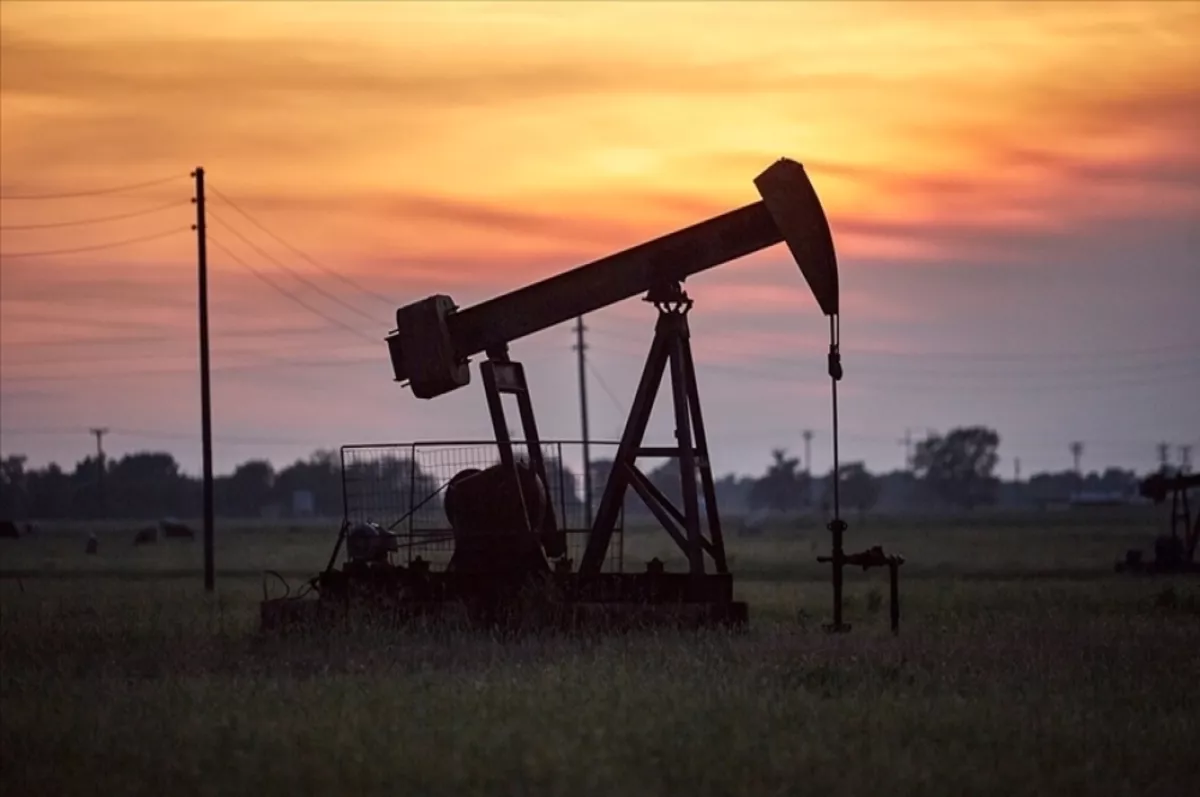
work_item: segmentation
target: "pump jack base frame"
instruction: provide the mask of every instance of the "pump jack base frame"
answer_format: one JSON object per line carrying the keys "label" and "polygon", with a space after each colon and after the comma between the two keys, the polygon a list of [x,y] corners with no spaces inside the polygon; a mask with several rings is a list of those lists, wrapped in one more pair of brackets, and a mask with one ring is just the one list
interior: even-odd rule
{"label": "pump jack base frame", "polygon": [[[659,627],[694,629],[709,627],[744,628],[748,619],[748,605],[728,595],[709,595],[696,600],[690,593],[691,582],[687,573],[601,574],[600,578],[587,578],[575,573],[548,574],[533,582],[501,579],[481,580],[478,575],[440,572],[415,573],[406,568],[386,566],[367,572],[349,567],[327,572],[315,579],[318,599],[287,597],[263,600],[260,613],[261,629],[265,632],[320,630],[358,625],[393,627],[427,627],[445,623],[492,630],[623,631]],[[710,575],[705,586],[732,588],[731,579]]]}
{"label": "pump jack base frame", "polygon": [[[660,311],[654,337],[613,464],[593,520],[578,570],[564,555],[545,564],[544,570],[475,572],[432,571],[419,559],[407,567],[385,563],[348,562],[339,570],[331,566],[310,582],[320,599],[265,598],[261,605],[261,623],[264,630],[367,618],[371,621],[401,622],[457,616],[472,625],[489,627],[592,628],[617,629],[664,625],[679,627],[744,626],[748,621],[748,604],[734,599],[732,575],[728,569],[689,339],[687,315],[693,304],[677,282],[653,289],[644,297]],[[601,570],[628,489],[635,492],[686,557],[687,572],[666,572],[662,562],[654,558],[643,573],[614,573]],[[501,400],[502,393],[516,396],[530,464],[545,482],[546,474],[535,420],[522,365],[509,360],[506,347],[488,352],[480,368],[501,462],[514,468],[516,459]],[[642,442],[659,386],[669,373],[674,407],[676,447],[645,447]],[[636,466],[637,457],[678,458],[683,508],[676,507]],[[540,531],[542,539],[553,538],[558,529],[552,516]],[[700,498],[703,494],[707,535],[702,531]]]}

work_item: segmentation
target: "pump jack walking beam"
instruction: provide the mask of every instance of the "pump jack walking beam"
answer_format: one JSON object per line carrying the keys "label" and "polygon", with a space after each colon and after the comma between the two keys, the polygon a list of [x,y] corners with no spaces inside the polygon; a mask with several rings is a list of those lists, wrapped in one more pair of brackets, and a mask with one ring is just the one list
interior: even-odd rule
{"label": "pump jack walking beam", "polygon": [[387,338],[396,382],[407,382],[417,398],[433,398],[469,384],[468,358],[644,292],[681,282],[690,276],[785,241],[826,315],[837,315],[839,306],[837,264],[831,233],[820,202],[801,164],[781,158],[754,180],[763,200],[461,310],[446,295],[436,295],[397,310],[397,329]]}
{"label": "pump jack walking beam", "polygon": [[[660,311],[654,338],[611,473],[595,516],[579,571],[581,577],[598,577],[627,488],[633,488],[688,557],[690,595],[701,601],[714,584],[728,586],[729,576],[689,339],[687,315],[693,304],[681,287],[685,278],[784,241],[834,330],[839,310],[838,272],[832,237],[822,206],[801,164],[781,158],[753,180],[762,200],[462,310],[447,295],[435,295],[396,310],[396,328],[387,339],[395,380],[408,385],[417,398],[432,399],[470,383],[469,358],[485,352],[481,370],[498,441],[507,467],[514,461],[499,399],[501,375],[513,370],[512,391],[525,399],[520,410],[532,467],[542,470],[537,434],[519,366],[507,358],[508,343],[640,294]],[[671,377],[677,445],[669,448],[646,448],[641,445],[656,394],[668,367]],[[673,507],[635,465],[637,456],[678,457],[684,508]],[[835,496],[834,577],[836,594],[845,558],[840,543],[844,523],[837,517]],[[555,530],[552,517],[543,530],[544,539],[554,539]],[[716,573],[706,576],[705,553],[711,556]],[[836,336],[831,341],[831,364],[838,358]],[[840,593],[835,598],[835,623],[840,624]],[[705,517],[701,519],[700,492],[704,498]],[[836,464],[836,397],[835,393],[835,460]]]}

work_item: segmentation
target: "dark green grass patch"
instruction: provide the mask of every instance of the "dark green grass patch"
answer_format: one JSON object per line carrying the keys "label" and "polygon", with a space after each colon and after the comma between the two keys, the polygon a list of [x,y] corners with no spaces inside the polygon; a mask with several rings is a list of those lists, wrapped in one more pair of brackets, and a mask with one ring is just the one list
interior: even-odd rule
{"label": "dark green grass patch", "polygon": [[850,635],[829,636],[818,629],[828,612],[828,588],[820,583],[755,582],[738,587],[752,604],[752,627],[744,633],[648,633],[618,637],[494,639],[482,634],[338,633],[315,641],[261,639],[254,632],[256,583],[225,583],[215,599],[190,582],[48,581],[0,585],[0,793],[17,794],[278,794],[863,795],[1186,794],[1195,786],[1199,620],[1196,582],[1111,579],[1097,583],[928,580],[907,585],[902,634],[893,638],[868,581],[849,592]]}

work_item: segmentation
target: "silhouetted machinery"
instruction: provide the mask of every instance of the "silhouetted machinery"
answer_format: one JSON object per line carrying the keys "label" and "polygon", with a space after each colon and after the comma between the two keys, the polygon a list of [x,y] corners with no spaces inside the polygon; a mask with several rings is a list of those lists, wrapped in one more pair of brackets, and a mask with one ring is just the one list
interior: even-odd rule
{"label": "silhouetted machinery", "polygon": [[[406,566],[388,564],[386,551],[392,549],[385,529],[343,526],[343,536],[356,534],[372,542],[376,556],[352,556],[340,571],[331,565],[314,581],[321,598],[339,606],[358,594],[407,615],[435,611],[449,602],[468,606],[478,615],[492,620],[516,604],[531,584],[541,584],[568,613],[669,607],[702,622],[742,623],[747,617],[746,603],[734,600],[689,339],[688,314],[694,304],[681,285],[685,278],[785,241],[824,314],[830,317],[830,375],[835,382],[842,377],[837,337],[838,273],[832,237],[823,209],[802,165],[781,158],[753,180],[762,200],[462,310],[447,295],[435,295],[397,309],[396,328],[386,339],[395,378],[421,399],[433,399],[470,384],[469,358],[484,355],[478,366],[501,460],[488,468],[464,468],[447,483],[442,506],[453,532],[454,552],[448,566],[436,572],[420,557]],[[640,294],[659,311],[654,337],[609,476],[590,524],[579,566],[568,558],[566,540],[547,494],[547,472],[524,370],[509,354],[510,342]],[[637,494],[685,555],[688,572],[668,572],[656,558],[640,573],[601,571],[628,489]],[[642,445],[652,406],[669,368],[677,444],[663,448]],[[683,506],[675,507],[637,466],[638,457],[677,457]],[[834,563],[835,625],[841,627],[841,570],[848,562],[840,546],[845,523],[834,517]],[[516,454],[502,402],[504,395],[516,397],[525,454]],[[264,623],[282,606],[264,601]]]}
{"label": "silhouetted machinery", "polygon": [[1154,559],[1150,562],[1143,561],[1141,551],[1135,549],[1126,552],[1124,561],[1116,563],[1117,572],[1177,573],[1185,572],[1200,573],[1200,566],[1195,561],[1195,553],[1200,535],[1200,512],[1193,523],[1189,498],[1189,492],[1200,487],[1200,474],[1187,474],[1180,472],[1173,475],[1160,471],[1144,479],[1139,486],[1139,494],[1157,504],[1165,503],[1169,496],[1171,503],[1170,532],[1154,539]]}

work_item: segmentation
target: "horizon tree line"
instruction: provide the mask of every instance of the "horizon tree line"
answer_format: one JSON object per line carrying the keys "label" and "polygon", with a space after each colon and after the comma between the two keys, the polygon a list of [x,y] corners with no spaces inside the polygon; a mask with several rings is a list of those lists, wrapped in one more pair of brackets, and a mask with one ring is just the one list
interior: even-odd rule
{"label": "horizon tree line", "polygon": [[[1084,475],[1071,470],[1032,474],[1023,482],[1003,482],[995,473],[1001,436],[986,426],[968,426],[929,436],[917,444],[911,468],[873,474],[861,461],[844,462],[839,467],[839,493],[843,509],[863,514],[877,508],[973,510],[996,505],[1036,505],[1064,499],[1081,490],[1134,497],[1140,478],[1134,471],[1112,467]],[[440,512],[439,488],[457,471],[397,454],[344,463],[336,451],[319,450],[278,470],[267,459],[250,459],[214,479],[214,499],[218,516],[239,518],[312,516],[337,517],[350,509],[397,518],[422,501],[421,513]],[[42,468],[26,469],[26,456],[10,455],[0,461],[0,520],[133,519],[200,516],[202,480],[184,473],[170,452],[144,451],[105,460],[102,475],[98,456],[86,456],[69,472],[54,462]],[[715,480],[717,500],[723,512],[828,512],[832,503],[832,471],[815,476],[802,468],[799,459],[778,447],[760,476],[725,475]],[[574,524],[583,521],[581,478],[570,468],[552,457],[547,461],[548,491],[559,513]],[[677,460],[669,459],[645,474],[669,499],[679,503],[681,492]],[[612,461],[592,460],[593,505],[597,504]],[[650,513],[631,490],[624,505],[627,517]]]}

